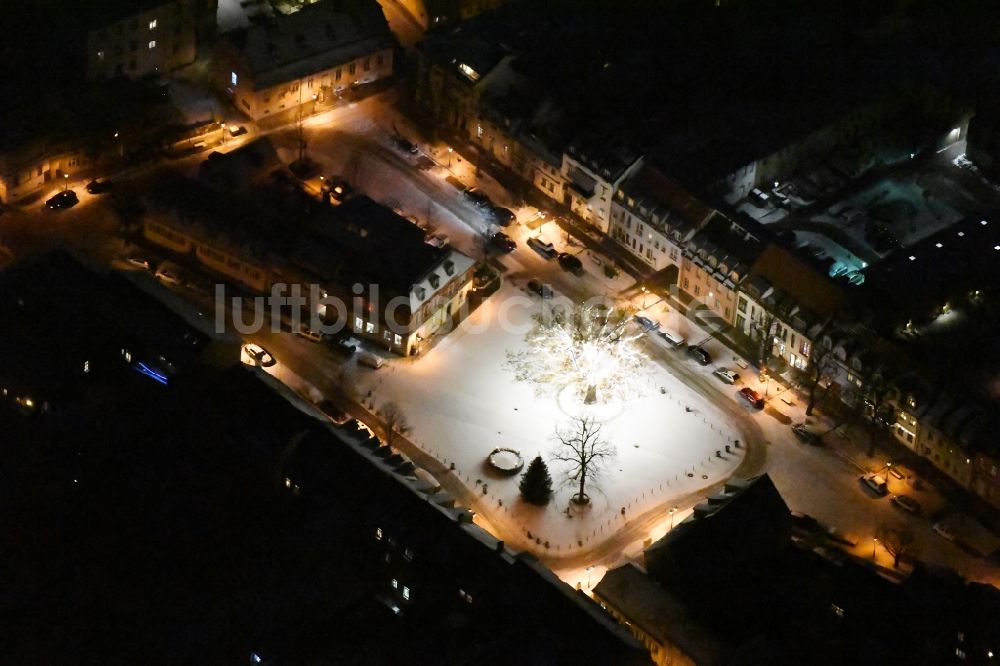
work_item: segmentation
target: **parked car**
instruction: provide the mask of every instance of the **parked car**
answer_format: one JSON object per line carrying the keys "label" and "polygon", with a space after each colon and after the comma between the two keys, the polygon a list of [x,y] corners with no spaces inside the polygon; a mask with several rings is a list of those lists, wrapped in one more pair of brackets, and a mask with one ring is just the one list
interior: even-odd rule
{"label": "parked car", "polygon": [[340,351],[349,355],[353,355],[361,346],[360,341],[353,337],[345,336],[337,339],[334,345],[335,350]]}
{"label": "parked car", "polygon": [[949,541],[956,541],[957,535],[951,525],[940,522],[933,525],[933,530],[943,538]]}
{"label": "parked car", "polygon": [[764,408],[765,402],[763,398],[759,393],[748,387],[741,388],[738,393],[740,397],[752,407],[759,410]]}
{"label": "parked car", "polygon": [[449,243],[449,239],[447,235],[439,233],[440,234],[427,234],[424,241],[428,244],[441,249]]}
{"label": "parked car", "polygon": [[885,477],[875,473],[867,473],[859,476],[859,481],[868,489],[879,497],[883,497],[888,494],[888,487]]}
{"label": "parked car", "polygon": [[723,367],[718,367],[712,374],[725,383],[731,385],[737,383],[740,379],[738,374],[727,368]]}
{"label": "parked car", "polygon": [[162,282],[166,284],[176,286],[181,284],[181,278],[179,273],[175,267],[167,261],[163,265],[162,263],[155,273],[155,277]]}
{"label": "parked car", "polygon": [[687,348],[687,353],[699,363],[704,366],[711,364],[712,360],[711,355],[702,347],[696,345],[692,345]]}
{"label": "parked car", "polygon": [[111,191],[113,186],[111,181],[107,180],[100,181],[96,179],[89,182],[86,187],[87,192],[91,194],[102,194]]}
{"label": "parked car", "polygon": [[489,208],[493,207],[491,199],[483,192],[477,188],[471,188],[464,191],[463,194],[475,206],[483,208]]}
{"label": "parked car", "polygon": [[322,189],[323,193],[332,199],[341,202],[351,195],[353,191],[352,187],[347,180],[339,177],[329,177],[324,182]]}
{"label": "parked car", "polygon": [[229,132],[231,137],[235,137],[243,135],[247,133],[247,129],[243,125],[239,126],[229,126]]}
{"label": "parked car", "polygon": [[383,358],[371,352],[363,352],[358,355],[357,360],[358,364],[374,369],[379,369],[383,366],[385,362]]}
{"label": "parked car", "polygon": [[350,416],[331,401],[327,399],[325,399],[316,404],[317,408],[332,421],[336,424],[341,425],[351,420]]}
{"label": "parked car", "polygon": [[276,359],[265,349],[259,345],[253,343],[249,343],[243,346],[244,353],[253,361],[261,367],[270,367],[276,365]]}
{"label": "parked car", "polygon": [[577,272],[582,270],[583,266],[581,261],[575,255],[564,252],[558,254],[558,262],[563,269],[569,272]]}
{"label": "parked car", "polygon": [[533,293],[544,299],[548,299],[553,297],[553,293],[549,285],[543,283],[537,280],[533,279],[527,282],[527,289]]}
{"label": "parked car", "polygon": [[151,270],[151,264],[149,260],[139,257],[132,256],[126,259],[127,263],[137,268],[148,271]]}
{"label": "parked car", "polygon": [[643,330],[645,332],[653,331],[659,328],[659,323],[647,317],[639,315],[634,315],[633,319]]}
{"label": "parked car", "polygon": [[664,341],[665,344],[675,349],[681,347],[685,342],[685,338],[675,331],[665,328],[660,328],[658,332],[659,338]]}
{"label": "parked car", "polygon": [[58,193],[46,201],[46,207],[50,209],[59,209],[70,208],[76,205],[80,201],[74,190],[65,190]]}
{"label": "parked car", "polygon": [[819,434],[811,430],[804,423],[797,423],[792,426],[792,430],[796,437],[805,444],[818,445],[822,442]]}
{"label": "parked car", "polygon": [[527,240],[527,244],[538,253],[547,259],[552,259],[559,254],[551,243],[543,241],[537,237],[532,237]]}
{"label": "parked car", "polygon": [[401,136],[397,136],[394,140],[394,145],[402,151],[411,154],[416,154],[419,152],[417,146],[408,140]]}
{"label": "parked car", "polygon": [[921,514],[921,505],[916,500],[909,496],[905,495],[893,495],[890,499],[893,505],[909,513],[917,515]]}
{"label": "parked car", "polygon": [[491,238],[491,244],[502,251],[507,253],[512,252],[516,249],[516,242],[503,232],[496,232]]}
{"label": "parked car", "polygon": [[313,330],[304,325],[302,325],[295,333],[300,337],[315,342],[321,342],[324,337],[322,333]]}
{"label": "parked car", "polygon": [[502,227],[506,227],[516,221],[516,215],[509,209],[497,206],[493,206],[490,210],[490,216],[496,224]]}

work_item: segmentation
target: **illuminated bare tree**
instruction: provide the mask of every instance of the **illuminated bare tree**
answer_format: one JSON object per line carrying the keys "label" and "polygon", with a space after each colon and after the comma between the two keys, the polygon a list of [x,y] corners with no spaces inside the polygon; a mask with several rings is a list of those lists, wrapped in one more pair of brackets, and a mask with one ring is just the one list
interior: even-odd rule
{"label": "illuminated bare tree", "polygon": [[535,316],[535,324],[526,337],[527,346],[524,350],[507,353],[508,366],[514,373],[517,380],[533,384],[539,394],[568,385],[577,385],[585,404],[626,399],[635,395],[638,388],[636,384],[644,358],[634,341],[643,333],[628,331],[629,315],[625,310],[613,309],[600,305],[579,304],[569,309],[556,308]]}
{"label": "illuminated bare tree", "polygon": [[587,504],[590,500],[585,491],[588,479],[592,481],[597,479],[605,464],[616,456],[616,449],[612,444],[603,439],[601,435],[603,424],[597,423],[592,416],[577,416],[566,429],[556,428],[555,437],[561,445],[552,456],[554,460],[569,464],[568,480],[578,485],[578,492],[572,497],[575,504]]}

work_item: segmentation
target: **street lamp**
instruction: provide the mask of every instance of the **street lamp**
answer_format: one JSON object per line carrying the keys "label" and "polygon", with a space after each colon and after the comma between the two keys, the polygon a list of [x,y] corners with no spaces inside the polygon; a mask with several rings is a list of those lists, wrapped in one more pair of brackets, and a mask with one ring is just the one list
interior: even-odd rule
{"label": "street lamp", "polygon": [[886,473],[885,477],[886,481],[886,488],[888,491],[888,486],[891,470],[892,463],[891,461],[887,461],[886,466]]}
{"label": "street lamp", "polygon": [[590,589],[591,585],[591,571],[593,570],[594,566],[587,566],[586,571],[588,575],[587,584],[587,588]]}
{"label": "street lamp", "polygon": [[312,96],[312,114],[315,114],[316,110],[316,104],[318,97],[318,96],[315,92]]}
{"label": "street lamp", "polygon": [[876,549],[878,542],[878,538],[876,537],[874,538],[873,539],[873,552],[872,557],[874,563],[876,559]]}
{"label": "street lamp", "polygon": [[642,300],[642,307],[641,309],[645,310],[646,306],[646,295],[648,292],[647,287],[643,286],[642,285],[641,290],[641,291],[643,295]]}
{"label": "street lamp", "polygon": [[448,147],[447,152],[448,150],[448,167],[450,170],[451,166],[451,161],[452,157],[453,149],[452,147]]}
{"label": "street lamp", "polygon": [[224,121],[219,123],[222,131],[222,136],[221,143],[225,145],[226,138],[225,134],[227,126],[225,122]]}
{"label": "street lamp", "polygon": [[68,191],[68,173],[63,173],[64,179],[64,191]]}
{"label": "street lamp", "polygon": [[674,525],[674,515],[677,510],[677,506],[673,507],[669,510],[670,518],[670,530],[672,530]]}

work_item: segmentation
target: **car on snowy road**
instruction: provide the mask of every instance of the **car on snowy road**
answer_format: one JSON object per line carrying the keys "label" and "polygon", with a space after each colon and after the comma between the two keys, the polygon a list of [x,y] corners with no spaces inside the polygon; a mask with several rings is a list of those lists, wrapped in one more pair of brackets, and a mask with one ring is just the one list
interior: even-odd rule
{"label": "car on snowy road", "polygon": [[712,374],[725,383],[731,385],[737,383],[739,380],[739,375],[730,369],[723,367],[718,367]]}
{"label": "car on snowy road", "polygon": [[527,282],[527,289],[533,293],[544,299],[548,299],[553,297],[553,293],[549,285],[543,283],[537,280],[533,279]]}
{"label": "car on snowy road", "polygon": [[739,390],[738,395],[751,406],[759,410],[764,408],[765,402],[761,395],[749,387],[746,387]]}

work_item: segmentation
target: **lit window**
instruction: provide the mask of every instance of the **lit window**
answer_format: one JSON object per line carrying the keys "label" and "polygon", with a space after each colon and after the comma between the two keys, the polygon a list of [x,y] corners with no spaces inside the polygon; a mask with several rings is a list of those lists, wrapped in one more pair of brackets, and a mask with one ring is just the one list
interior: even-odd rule
{"label": "lit window", "polygon": [[400,335],[396,334],[394,337],[394,343],[397,347],[398,346],[402,344],[402,339]]}
{"label": "lit window", "polygon": [[913,255],[910,255],[909,258],[910,261],[915,261],[916,259],[917,258]]}
{"label": "lit window", "polygon": [[410,600],[410,588],[409,588],[405,586],[404,585],[402,595],[405,601],[406,600]]}
{"label": "lit window", "polygon": [[103,61],[105,56],[105,51],[101,50],[97,52],[97,56],[99,60]]}
{"label": "lit window", "polygon": [[89,360],[88,360],[84,362],[83,368],[83,372],[85,373],[89,373],[90,371],[90,364]]}
{"label": "lit window", "polygon": [[381,528],[376,528],[375,533],[376,539],[381,541],[383,537],[383,533]]}
{"label": "lit window", "polygon": [[364,324],[363,320],[359,317],[355,317],[355,330],[361,332],[359,331],[363,330]]}
{"label": "lit window", "polygon": [[936,248],[940,248],[939,249],[943,247],[943,244],[939,242],[935,244]]}
{"label": "lit window", "polygon": [[392,579],[391,584],[392,588],[394,589],[398,589],[399,584],[397,579]]}
{"label": "lit window", "polygon": [[414,554],[412,550],[413,549],[407,548],[404,551],[404,559],[409,562],[413,560],[413,556]]}
{"label": "lit window", "polygon": [[126,362],[131,362],[132,358],[131,352],[125,349],[122,349],[122,355]]}
{"label": "lit window", "polygon": [[367,322],[365,328],[366,333],[374,333],[375,331],[375,324],[372,322]]}
{"label": "lit window", "polygon": [[236,72],[232,70],[231,75],[231,84],[233,87],[237,86],[238,82],[238,77]]}
{"label": "lit window", "polygon": [[150,50],[155,48],[156,46],[156,41],[154,40],[150,40],[148,44],[148,47]]}
{"label": "lit window", "polygon": [[481,125],[477,125],[477,137],[482,139],[483,135],[483,129]]}
{"label": "lit window", "polygon": [[157,19],[153,19],[149,21],[149,29],[152,30],[156,29],[157,25]]}

